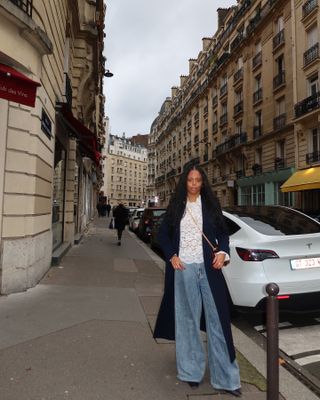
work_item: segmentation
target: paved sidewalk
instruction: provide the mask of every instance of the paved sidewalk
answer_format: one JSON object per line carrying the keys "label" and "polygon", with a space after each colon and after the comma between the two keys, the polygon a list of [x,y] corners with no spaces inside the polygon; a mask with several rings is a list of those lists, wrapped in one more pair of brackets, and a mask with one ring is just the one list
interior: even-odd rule
{"label": "paved sidewalk", "polygon": [[[122,247],[116,245],[116,233],[108,229],[107,218],[100,218],[94,222],[81,242],[70,250],[58,267],[51,268],[39,285],[25,292],[0,298],[0,374],[1,400],[58,400],[62,399],[81,400],[224,400],[236,398],[229,395],[216,394],[210,385],[208,375],[196,391],[176,379],[174,343],[166,341],[155,341],[151,335],[163,288],[163,262],[129,232],[124,232]],[[241,353],[264,374],[265,368],[265,353],[241,332],[235,329],[235,343]],[[313,394],[301,385],[295,386],[286,375],[284,392],[286,400],[314,400]],[[243,400],[266,400],[266,394],[252,385],[243,382]]]}

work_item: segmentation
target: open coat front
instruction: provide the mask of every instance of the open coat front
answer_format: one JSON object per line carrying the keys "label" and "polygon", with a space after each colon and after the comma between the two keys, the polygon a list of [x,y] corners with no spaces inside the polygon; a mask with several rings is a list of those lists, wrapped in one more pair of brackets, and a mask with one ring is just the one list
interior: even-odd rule
{"label": "open coat front", "polygon": [[[170,239],[168,223],[165,217],[159,230],[158,237],[160,244],[166,259],[165,284],[163,297],[155,327],[154,334],[154,338],[162,338],[171,340],[175,340],[174,292],[174,270],[169,260],[175,254],[179,254],[180,228],[180,224],[175,229],[174,235]],[[231,362],[235,359],[235,351],[233,343],[230,320],[229,297],[228,291],[222,271],[212,267],[213,252],[211,248],[204,238],[202,240],[205,268],[208,280],[216,306],[227,345]],[[203,231],[212,244],[218,242],[219,249],[229,254],[229,236],[218,231],[211,216],[202,202]]]}

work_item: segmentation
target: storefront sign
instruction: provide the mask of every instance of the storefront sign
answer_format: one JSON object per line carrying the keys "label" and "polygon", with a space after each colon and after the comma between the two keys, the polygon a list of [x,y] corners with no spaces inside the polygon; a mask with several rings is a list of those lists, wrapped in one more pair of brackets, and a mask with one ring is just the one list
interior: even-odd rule
{"label": "storefront sign", "polygon": [[52,124],[50,119],[48,115],[42,107],[41,124],[41,130],[46,134],[49,139],[51,139],[52,135],[51,133],[52,129]]}
{"label": "storefront sign", "polygon": [[32,80],[18,71],[4,64],[0,64],[0,98],[29,106],[34,108],[37,87],[42,85]]}

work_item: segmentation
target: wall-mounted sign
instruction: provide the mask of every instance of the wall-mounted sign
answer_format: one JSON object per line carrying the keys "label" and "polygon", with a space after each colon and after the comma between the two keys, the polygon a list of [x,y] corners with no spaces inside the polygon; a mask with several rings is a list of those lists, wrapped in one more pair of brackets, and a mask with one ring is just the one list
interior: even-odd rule
{"label": "wall-mounted sign", "polygon": [[38,86],[41,86],[40,83],[34,81],[29,78],[25,75],[21,73],[13,68],[3,64],[0,64],[0,97],[7,100],[22,104],[32,107],[35,105],[36,92]]}
{"label": "wall-mounted sign", "polygon": [[50,119],[48,115],[42,107],[41,124],[41,129],[46,135],[50,140],[52,136],[52,124]]}

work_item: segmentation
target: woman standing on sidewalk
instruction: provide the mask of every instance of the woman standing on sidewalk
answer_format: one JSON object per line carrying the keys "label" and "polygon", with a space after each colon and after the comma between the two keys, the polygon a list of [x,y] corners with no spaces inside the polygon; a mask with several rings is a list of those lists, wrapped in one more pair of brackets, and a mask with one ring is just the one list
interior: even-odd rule
{"label": "woman standing on sidewalk", "polygon": [[[165,289],[154,332],[154,337],[176,340],[176,357],[178,378],[188,383],[192,388],[196,388],[202,380],[205,372],[206,359],[200,332],[201,311],[203,307],[206,325],[208,348],[208,360],[210,372],[210,382],[217,391],[229,393],[237,397],[241,396],[239,369],[236,361],[231,329],[227,287],[221,270],[229,258],[229,239],[218,199],[214,195],[204,171],[198,166],[189,166],[183,173],[168,207],[164,220],[160,228],[158,238],[166,259]],[[214,253],[212,248],[218,241],[219,250]]]}

